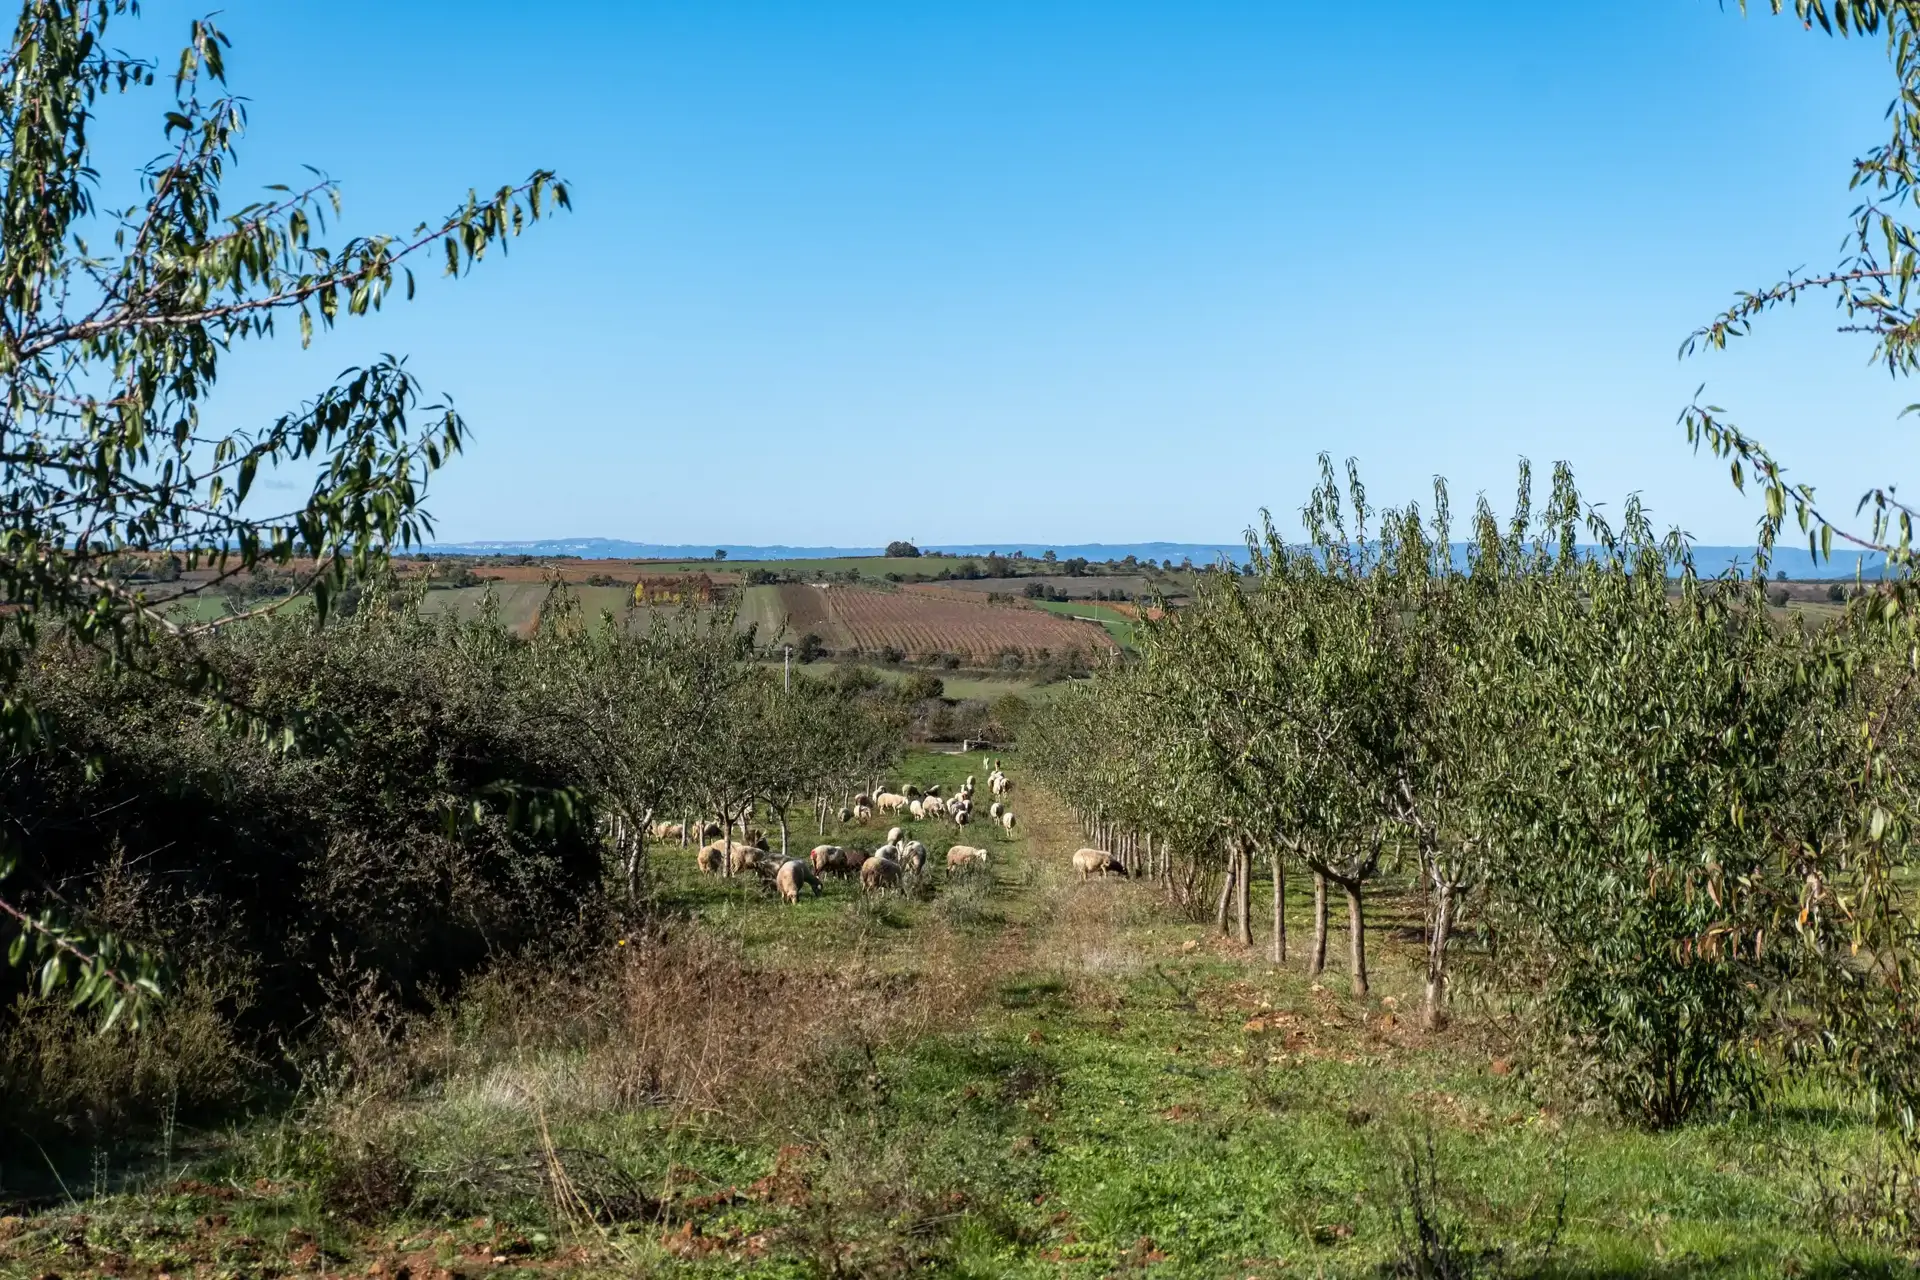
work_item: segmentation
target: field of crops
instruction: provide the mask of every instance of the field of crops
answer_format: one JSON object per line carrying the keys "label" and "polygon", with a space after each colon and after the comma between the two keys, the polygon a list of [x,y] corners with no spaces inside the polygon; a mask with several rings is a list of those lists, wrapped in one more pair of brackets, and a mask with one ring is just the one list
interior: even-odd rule
{"label": "field of crops", "polygon": [[828,615],[855,647],[873,652],[891,646],[911,658],[946,652],[981,661],[1010,648],[1031,655],[1043,650],[1057,654],[1077,649],[1096,652],[1106,649],[1105,637],[1089,626],[1017,605],[988,605],[905,592],[879,592],[848,588],[822,590]]}

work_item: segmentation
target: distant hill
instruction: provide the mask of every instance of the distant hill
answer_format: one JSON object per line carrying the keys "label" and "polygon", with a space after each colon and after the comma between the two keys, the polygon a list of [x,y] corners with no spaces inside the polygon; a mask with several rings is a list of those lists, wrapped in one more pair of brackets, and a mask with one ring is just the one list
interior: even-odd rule
{"label": "distant hill", "polygon": [[[728,544],[657,544],[605,538],[572,538],[528,541],[490,541],[438,544],[425,548],[429,553],[456,555],[524,555],[540,557],[572,556],[587,559],[647,559],[680,560],[710,558],[716,549],[726,551],[728,561],[809,560],[882,555],[883,548]],[[1059,559],[1083,557],[1091,561],[1118,561],[1127,557],[1178,564],[1189,559],[1197,566],[1215,563],[1223,556],[1237,564],[1247,560],[1245,544],[1194,544],[1171,542],[1145,542],[1126,544],[975,543],[926,546],[923,550],[979,557],[994,552],[1037,559],[1051,549]],[[1837,552],[1830,561],[1819,562],[1802,548],[1783,548],[1775,550],[1773,576],[1800,579],[1878,578],[1884,569],[1884,558]],[[1733,567],[1750,566],[1755,551],[1751,547],[1701,545],[1693,549],[1696,566],[1703,575],[1715,575]],[[1464,563],[1466,544],[1455,544],[1455,558]]]}

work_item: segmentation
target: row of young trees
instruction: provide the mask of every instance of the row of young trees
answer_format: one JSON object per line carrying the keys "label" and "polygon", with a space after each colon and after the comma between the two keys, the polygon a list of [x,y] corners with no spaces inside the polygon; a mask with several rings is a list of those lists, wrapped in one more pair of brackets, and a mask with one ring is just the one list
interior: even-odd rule
{"label": "row of young trees", "polygon": [[[119,953],[165,958],[160,1013],[183,987],[250,991],[223,1012],[265,1039],[289,1034],[344,991],[371,988],[404,1001],[450,990],[468,970],[515,951],[589,940],[651,906],[647,835],[651,822],[720,816],[735,839],[758,804],[786,847],[789,816],[839,805],[897,760],[904,712],[895,702],[796,674],[789,688],[726,616],[585,617],[557,587],[533,636],[515,634],[490,607],[471,619],[422,612],[416,591],[368,587],[352,615],[317,624],[311,613],[258,619],[185,651],[161,644],[146,671],[102,668],[78,641],[51,636],[37,649],[22,690],[38,708],[41,726],[31,743],[0,745],[0,803],[16,865],[8,896],[25,912],[54,912],[90,939],[113,938]],[[186,678],[193,664],[216,661],[229,693],[290,733],[270,738],[231,731]],[[32,1009],[11,1002],[39,978],[18,968],[0,970],[0,1033]]]}
{"label": "row of young trees", "polygon": [[1413,505],[1376,514],[1350,464],[1344,484],[1324,457],[1322,481],[1303,510],[1309,543],[1287,546],[1269,523],[1251,542],[1252,575],[1205,574],[1192,606],[1142,625],[1140,660],[1103,674],[1036,716],[1026,743],[1037,768],[1096,825],[1163,851],[1155,872],[1197,912],[1202,884],[1218,886],[1217,921],[1252,945],[1251,887],[1262,859],[1273,882],[1272,958],[1285,960],[1284,873],[1303,867],[1315,886],[1309,972],[1325,967],[1330,896],[1345,898],[1351,987],[1367,993],[1367,897],[1376,884],[1420,886],[1428,941],[1424,1022],[1440,1027],[1461,952],[1486,988],[1523,999],[1546,1043],[1571,1056],[1621,1108],[1662,1126],[1748,1091],[1777,1064],[1857,1069],[1875,1097],[1911,1124],[1920,1038],[1903,1001],[1916,959],[1905,834],[1911,803],[1913,636],[1862,604],[1837,627],[1812,634],[1768,614],[1763,576],[1699,579],[1678,538],[1659,539],[1634,502],[1615,529],[1582,503],[1564,466],[1537,520],[1524,467],[1515,510],[1503,522],[1483,500],[1457,546],[1444,483],[1426,514]]}

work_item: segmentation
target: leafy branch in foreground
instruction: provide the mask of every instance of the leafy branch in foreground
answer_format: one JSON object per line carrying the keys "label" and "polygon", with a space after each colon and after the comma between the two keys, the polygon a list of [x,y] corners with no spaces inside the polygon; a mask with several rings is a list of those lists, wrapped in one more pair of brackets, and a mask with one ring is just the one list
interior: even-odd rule
{"label": "leafy branch in foreground", "polygon": [[[323,177],[229,209],[222,188],[247,120],[242,101],[225,91],[227,38],[207,20],[192,23],[160,122],[162,152],[142,169],[134,198],[108,202],[91,154],[102,99],[153,87],[157,69],[106,44],[112,21],[138,12],[136,0],[22,0],[9,44],[0,53],[0,602],[0,750],[21,751],[40,729],[26,678],[41,642],[57,633],[113,668],[163,674],[224,714],[256,728],[261,724],[229,691],[208,635],[305,596],[322,622],[346,584],[373,575],[391,547],[415,545],[432,530],[423,506],[428,478],[463,447],[467,425],[449,403],[429,400],[402,360],[389,356],[343,373],[330,388],[256,432],[208,428],[200,407],[238,343],[271,338],[282,321],[295,323],[303,346],[319,328],[378,310],[397,289],[412,297],[419,254],[457,278],[568,198],[566,186],[545,170],[485,195],[472,190],[447,213],[407,232],[323,240],[341,208],[337,186]],[[151,979],[104,940],[83,944],[28,906],[7,904],[25,951],[47,956],[46,981],[72,978],[92,1002],[104,990],[125,998]],[[187,607],[264,564],[292,567],[299,589],[260,610],[194,623]],[[261,473],[286,470],[305,499],[275,512],[251,504]]]}
{"label": "leafy branch in foreground", "polygon": [[[17,968],[31,961],[38,962],[38,989],[43,996],[63,987],[69,989],[72,1008],[101,1013],[103,1029],[123,1019],[137,1028],[148,1003],[160,995],[160,966],[148,953],[129,950],[111,936],[92,939],[70,927],[51,909],[32,915],[0,897],[0,914],[12,919],[18,930],[8,950],[8,963]],[[13,863],[0,860],[0,883],[12,873]]]}

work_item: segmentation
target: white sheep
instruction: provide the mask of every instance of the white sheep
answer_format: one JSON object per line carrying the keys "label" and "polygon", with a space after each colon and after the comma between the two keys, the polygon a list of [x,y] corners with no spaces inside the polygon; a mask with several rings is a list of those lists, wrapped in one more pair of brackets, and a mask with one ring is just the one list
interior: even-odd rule
{"label": "white sheep", "polygon": [[876,808],[883,813],[894,813],[906,808],[910,802],[908,797],[897,793],[890,793],[882,792],[876,799]]}
{"label": "white sheep", "polygon": [[950,848],[947,854],[947,868],[949,876],[962,869],[988,866],[988,851],[984,848],[956,845]]}
{"label": "white sheep", "polygon": [[904,835],[904,829],[898,826],[894,826],[888,830],[886,838],[886,843],[890,845],[896,845],[900,843]]}
{"label": "white sheep", "polygon": [[863,862],[860,872],[863,889],[868,892],[882,892],[889,888],[898,889],[900,877],[900,864],[877,854]]}
{"label": "white sheep", "polygon": [[908,807],[911,817],[916,820],[923,820],[925,816],[924,802],[918,799],[911,800]]}
{"label": "white sheep", "polygon": [[948,808],[947,803],[938,796],[925,798],[921,803],[922,816],[928,818],[935,818],[944,816]]}
{"label": "white sheep", "polygon": [[1001,802],[996,800],[990,805],[989,812],[989,816],[994,820],[999,820],[1006,810],[1005,805]]}
{"label": "white sheep", "polygon": [[775,873],[775,884],[782,899],[789,904],[797,904],[800,889],[810,884],[816,897],[825,893],[821,882],[814,870],[808,863],[795,859],[790,859],[781,865]]}
{"label": "white sheep", "polygon": [[874,811],[870,805],[861,804],[855,806],[852,812],[855,821],[863,824],[872,818]]}
{"label": "white sheep", "polygon": [[918,873],[924,869],[928,858],[928,852],[925,845],[918,840],[908,842],[901,848],[899,860],[904,867]]}
{"label": "white sheep", "polygon": [[1011,811],[1006,811],[1001,818],[1001,823],[1004,829],[1009,832],[1014,831],[1016,824],[1016,815]]}
{"label": "white sheep", "polygon": [[1093,873],[1101,874],[1103,878],[1112,873],[1126,879],[1128,874],[1123,864],[1110,851],[1082,848],[1072,856],[1072,865],[1081,875],[1084,883]]}

